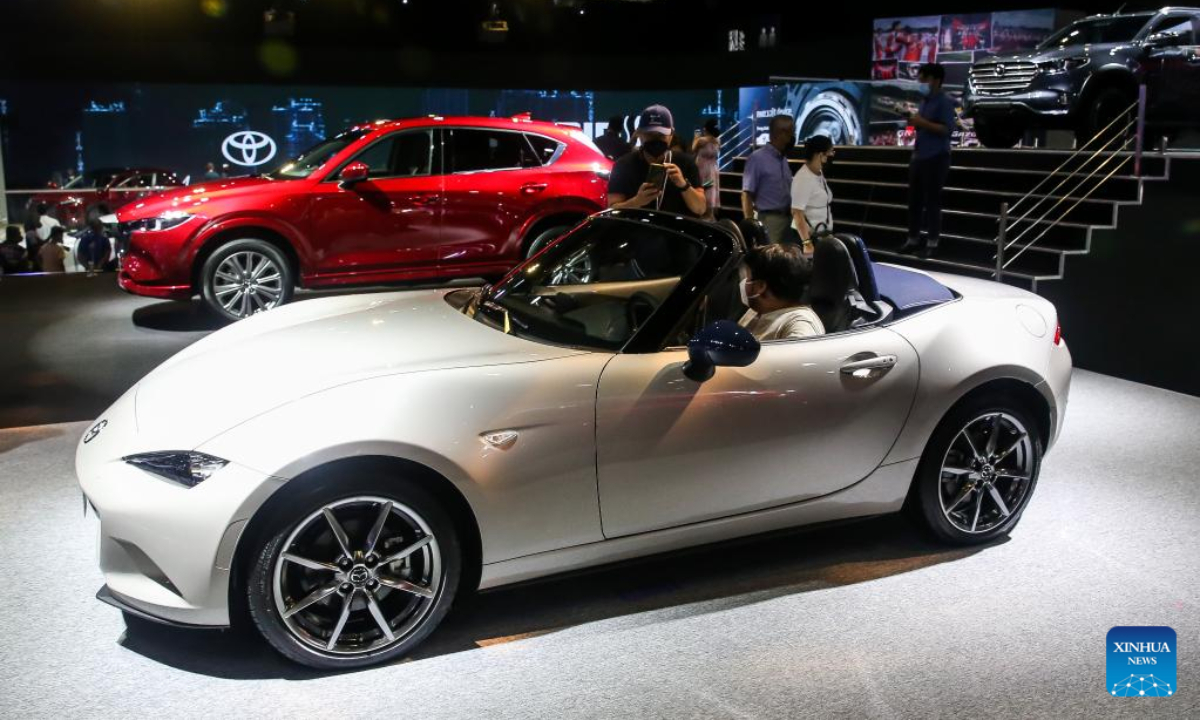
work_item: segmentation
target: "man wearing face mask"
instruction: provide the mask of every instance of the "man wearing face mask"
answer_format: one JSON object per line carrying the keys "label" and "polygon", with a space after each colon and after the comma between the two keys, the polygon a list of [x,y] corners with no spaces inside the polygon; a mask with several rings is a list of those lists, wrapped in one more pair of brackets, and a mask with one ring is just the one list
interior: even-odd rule
{"label": "man wearing face mask", "polygon": [[749,309],[739,322],[760,341],[793,339],[825,334],[823,323],[812,308],[801,303],[811,278],[811,261],[804,257],[798,245],[787,243],[758,246],[747,253],[742,270],[740,292],[742,301]]}
{"label": "man wearing face mask", "polygon": [[[955,103],[941,90],[945,74],[943,66],[934,62],[920,66],[918,73],[920,91],[924,98],[919,111],[909,118],[909,122],[916,130],[916,137],[909,175],[909,223],[908,236],[900,251],[906,253],[919,249],[921,258],[928,258],[936,251],[940,236],[941,222],[942,192],[950,167],[951,134],[955,125]],[[927,244],[922,244],[922,226]]]}
{"label": "man wearing face mask", "polygon": [[[661,105],[651,105],[641,114],[635,135],[640,141],[640,146],[618,159],[612,168],[608,186],[608,199],[610,208],[636,208],[657,209],[697,218],[703,216],[708,208],[697,166],[690,155],[668,150],[675,128],[670,110]],[[660,185],[650,181],[652,164],[665,166],[665,181]]]}
{"label": "man wearing face mask", "polygon": [[747,160],[743,174],[742,208],[745,218],[761,221],[771,242],[776,243],[784,242],[788,237],[792,220],[790,190],[792,182],[792,173],[786,156],[795,144],[794,120],[791,116],[782,114],[771,118],[769,129],[769,142],[752,153]]}

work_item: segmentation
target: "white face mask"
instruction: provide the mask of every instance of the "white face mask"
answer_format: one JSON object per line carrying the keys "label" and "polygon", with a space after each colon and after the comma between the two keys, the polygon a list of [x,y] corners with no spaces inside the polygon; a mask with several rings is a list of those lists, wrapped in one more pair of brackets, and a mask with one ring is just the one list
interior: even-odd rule
{"label": "white face mask", "polygon": [[747,278],[740,281],[739,286],[740,296],[742,303],[748,307],[750,307],[752,299],[759,297],[761,293],[749,297],[747,283],[751,281]]}

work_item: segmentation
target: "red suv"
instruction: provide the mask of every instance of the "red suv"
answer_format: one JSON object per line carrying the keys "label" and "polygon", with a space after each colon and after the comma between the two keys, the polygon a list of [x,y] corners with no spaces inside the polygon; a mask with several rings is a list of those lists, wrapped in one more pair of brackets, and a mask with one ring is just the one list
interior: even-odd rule
{"label": "red suv", "polygon": [[378,122],[353,128],[320,144],[267,175],[201,183],[132,204],[117,212],[124,243],[118,284],[128,292],[155,297],[185,300],[198,293],[218,312],[234,320],[289,301],[296,286],[309,288],[455,277],[497,277],[590,214],[603,209],[610,163],[580,129],[518,117],[509,119],[436,117]]}

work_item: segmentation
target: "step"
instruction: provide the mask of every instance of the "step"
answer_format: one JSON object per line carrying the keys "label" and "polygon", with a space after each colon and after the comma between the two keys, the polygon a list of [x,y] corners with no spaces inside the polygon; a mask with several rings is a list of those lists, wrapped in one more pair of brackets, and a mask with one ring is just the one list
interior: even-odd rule
{"label": "step", "polygon": [[[998,170],[1025,170],[1043,174],[1056,170],[1066,163],[1066,170],[1076,167],[1088,156],[1092,154],[1092,148],[1078,155],[1068,150],[1049,150],[1028,148],[1005,150],[981,148],[959,148],[952,151],[952,161],[955,166],[983,168]],[[845,146],[837,148],[836,164],[841,161],[878,162],[907,165],[911,157],[911,147]],[[1167,170],[1167,157],[1158,153],[1142,153],[1142,174],[1147,179],[1164,177]],[[1113,154],[1131,158],[1121,174],[1132,175],[1134,170],[1133,151],[1122,151],[1114,153],[1104,152],[1105,156]]]}
{"label": "step", "polygon": [[[977,269],[981,272],[993,273],[995,265],[995,245],[990,246],[949,234],[943,234],[938,247],[937,257],[963,266]],[[1006,264],[1005,272],[1031,279],[1047,279],[1059,277],[1062,266],[1062,254],[1043,251],[1033,248],[1016,256],[1012,262]],[[840,229],[861,236],[873,255],[878,251],[896,255],[907,234],[906,229],[887,226],[865,225],[865,226]],[[1007,256],[1011,258],[1018,248],[1012,248]]]}
{"label": "step", "polygon": [[[1060,196],[1067,195],[1092,199],[1132,203],[1141,200],[1141,182],[1135,178],[1119,175],[1107,176],[1122,159],[1114,159],[1110,165],[1099,168],[1096,174],[1071,177],[1065,174],[1053,176],[1031,171],[1007,170],[952,166],[947,179],[947,186],[985,192],[1001,193],[1017,197],[1035,190],[1040,194]],[[829,169],[828,176],[830,183],[849,181],[876,183],[890,183],[907,187],[909,183],[909,166],[875,162],[839,161]],[[721,187],[741,189],[741,171],[728,170],[721,173]]]}
{"label": "step", "polygon": [[[849,229],[864,223],[901,228],[906,228],[908,224],[908,207],[904,205],[834,199],[833,216],[837,227]],[[1044,249],[1069,252],[1082,252],[1088,249],[1089,227],[1065,222],[1053,225],[1047,222],[1038,224],[1022,224],[1008,234],[1010,239],[1023,238],[1023,243],[1031,241],[1040,236],[1036,246]],[[944,210],[942,214],[942,233],[969,238],[988,245],[992,244],[999,233],[998,218],[992,214],[983,214],[954,210]]]}
{"label": "step", "polygon": [[[947,186],[943,192],[943,204],[946,209],[962,210],[999,216],[1001,202],[1007,201],[1012,209],[1011,219],[1027,215],[1031,219],[1046,217],[1050,219],[1059,217],[1077,223],[1100,226],[1112,226],[1115,221],[1116,205],[1110,201],[1100,201],[1089,198],[1049,198],[1045,196],[1035,196],[1021,201],[1022,196],[1015,193],[1000,193]],[[909,187],[905,184],[845,180],[830,178],[830,185],[836,199],[842,199],[899,204],[908,204]]]}

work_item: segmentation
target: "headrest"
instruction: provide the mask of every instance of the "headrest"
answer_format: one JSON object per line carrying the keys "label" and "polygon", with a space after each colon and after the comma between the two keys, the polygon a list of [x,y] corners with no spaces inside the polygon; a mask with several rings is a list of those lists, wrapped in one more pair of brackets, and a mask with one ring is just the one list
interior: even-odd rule
{"label": "headrest", "polygon": [[856,280],[852,259],[845,245],[836,236],[824,235],[814,241],[813,265],[812,280],[810,286],[810,296],[813,301],[842,302],[850,290],[855,288]]}
{"label": "headrest", "polygon": [[873,263],[871,262],[868,250],[863,240],[859,237],[851,234],[841,233],[836,236],[842,241],[849,253],[854,266],[859,291],[865,301],[874,303],[880,300],[878,285],[875,276]]}
{"label": "headrest", "polygon": [[736,240],[740,250],[744,253],[747,249],[746,240],[741,230],[735,222],[727,218],[718,221],[718,225],[729,232]]}
{"label": "headrest", "polygon": [[770,243],[770,239],[761,221],[754,219],[743,219],[738,222],[738,226],[749,248],[765,245]]}

